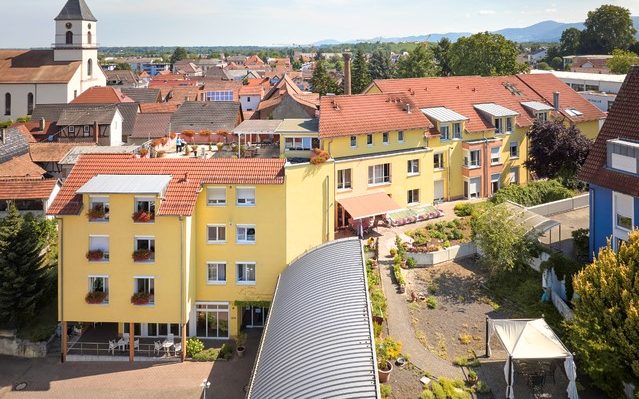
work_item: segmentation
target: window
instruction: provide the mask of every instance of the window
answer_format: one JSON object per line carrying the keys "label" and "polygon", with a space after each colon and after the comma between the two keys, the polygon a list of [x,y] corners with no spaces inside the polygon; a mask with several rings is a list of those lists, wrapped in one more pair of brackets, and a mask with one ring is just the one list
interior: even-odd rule
{"label": "window", "polygon": [[226,229],[225,225],[207,225],[207,239],[208,243],[222,243],[226,242]]}
{"label": "window", "polygon": [[247,243],[254,244],[256,240],[256,229],[254,225],[238,225],[236,232],[236,243]]}
{"label": "window", "polygon": [[108,197],[90,197],[89,203],[89,207],[88,216],[90,222],[105,222],[109,220],[109,213],[110,211],[109,206]]}
{"label": "window", "polygon": [[93,74],[93,63],[92,59],[89,59],[87,62],[87,74],[88,76],[92,76]]}
{"label": "window", "polygon": [[384,132],[382,135],[382,140],[383,144],[388,145],[389,143],[389,134],[388,132]]}
{"label": "window", "polygon": [[357,146],[357,138],[354,134],[353,136],[350,136],[350,144],[351,148],[356,148]]}
{"label": "window", "polygon": [[492,194],[495,194],[500,188],[500,183],[501,175],[499,174],[494,174],[492,175],[491,176],[491,190]]}
{"label": "window", "polygon": [[226,206],[226,187],[209,187],[207,190],[207,202],[208,206]]}
{"label": "window", "polygon": [[[634,197],[617,192],[613,192],[613,210],[615,217],[615,226],[626,231],[632,230],[633,226],[633,215],[635,214]],[[615,234],[624,238],[620,232]]]}
{"label": "window", "polygon": [[75,126],[68,126],[68,132],[71,133],[75,133]]}
{"label": "window", "polygon": [[385,163],[387,164],[382,164],[368,167],[368,184],[370,185],[390,183],[391,182],[390,169],[390,163]]}
{"label": "window", "polygon": [[450,140],[449,125],[440,125],[440,140]]}
{"label": "window", "polygon": [[247,97],[247,102],[251,102],[251,97],[249,97],[251,96]]}
{"label": "window", "polygon": [[536,118],[541,121],[546,123],[548,116],[547,112],[540,112],[536,114]]}
{"label": "window", "polygon": [[312,141],[310,137],[303,138],[299,137],[294,138],[292,137],[286,137],[285,140],[285,151],[302,150],[312,150]]}
{"label": "window", "polygon": [[93,33],[89,32],[87,34],[87,40],[88,44],[92,44],[92,34]]}
{"label": "window", "polygon": [[585,91],[599,91],[599,86],[597,85],[592,85],[586,84],[585,87]]}
{"label": "window", "polygon": [[453,123],[453,139],[461,139],[462,137],[461,123]]}
{"label": "window", "polygon": [[508,180],[509,184],[518,184],[518,179],[519,171],[518,167],[514,167],[512,168],[511,168],[508,176]]}
{"label": "window", "polygon": [[404,141],[404,131],[398,131],[398,143],[403,143]]}
{"label": "window", "polygon": [[500,163],[500,147],[491,147],[491,165],[495,165]]}
{"label": "window", "polygon": [[68,46],[69,45],[73,44],[73,35],[72,31],[67,31],[66,34],[65,38],[65,42]]}
{"label": "window", "polygon": [[444,169],[444,154],[442,153],[435,153],[434,156],[434,169],[436,170],[440,170]]}
{"label": "window", "polygon": [[134,295],[145,299],[135,304],[154,304],[154,277],[134,277]]}
{"label": "window", "polygon": [[255,263],[237,263],[237,284],[243,284],[254,285],[256,281],[256,267]]}
{"label": "window", "polygon": [[479,198],[480,194],[481,177],[473,178],[464,181],[464,196],[467,198]]}
{"label": "window", "polygon": [[516,142],[512,142],[509,144],[509,148],[510,158],[514,159],[519,158],[519,150],[518,143]]}
{"label": "window", "polygon": [[10,93],[6,93],[5,96],[5,115],[11,115],[12,109],[11,99],[11,95]]}
{"label": "window", "polygon": [[512,118],[506,118],[506,133],[511,133],[513,129],[512,122]]}
{"label": "window", "polygon": [[465,152],[464,161],[464,166],[468,167],[469,168],[475,168],[480,166],[480,150],[470,150],[472,151],[467,151]]}
{"label": "window", "polygon": [[419,203],[419,189],[413,189],[407,191],[407,203],[410,204],[414,204]]}
{"label": "window", "polygon": [[352,188],[351,177],[351,169],[343,169],[337,171],[337,189],[340,190],[345,190],[350,189]]}
{"label": "window", "polygon": [[137,223],[146,223],[154,221],[155,213],[155,198],[135,198],[134,215],[134,221]]}
{"label": "window", "polygon": [[226,284],[226,263],[220,262],[221,263],[215,262],[208,262],[207,265],[207,280],[208,284],[215,284],[217,285]]}
{"label": "window", "polygon": [[196,336],[204,338],[229,338],[229,307],[228,303],[196,303]]}
{"label": "window", "polygon": [[108,295],[109,291],[108,276],[88,276],[88,292],[94,295],[87,296],[87,301],[92,297],[92,301],[88,303],[97,304],[108,304],[109,300]]}
{"label": "window", "polygon": [[233,101],[233,91],[212,91],[206,93],[206,100],[209,101]]}
{"label": "window", "polygon": [[28,115],[32,115],[33,114],[34,104],[34,97],[33,93],[28,93],[27,98],[27,113]]}
{"label": "window", "polygon": [[372,146],[373,144],[373,136],[372,134],[368,134],[366,139],[367,143],[368,146]]}
{"label": "window", "polygon": [[496,132],[496,133],[500,134],[503,133],[503,126],[502,119],[496,118],[495,117],[494,124]]}
{"label": "window", "polygon": [[152,237],[136,237],[134,245],[134,260],[137,262],[153,262],[155,259],[155,239]]}
{"label": "window", "polygon": [[254,206],[256,203],[256,192],[255,188],[246,187],[242,188],[243,187],[238,187],[236,191],[237,195],[236,204],[239,206]]}
{"label": "window", "polygon": [[409,176],[418,175],[419,173],[419,161],[420,160],[417,159],[413,160],[408,160],[407,163],[407,172]]}
{"label": "window", "polygon": [[87,255],[87,259],[91,262],[105,262],[109,260],[109,236],[89,236],[89,249]]}
{"label": "window", "polygon": [[89,137],[91,132],[90,126],[86,125],[84,126],[83,127],[83,136],[85,137]]}
{"label": "window", "polygon": [[617,213],[616,216],[616,226],[627,230],[631,230],[632,228],[632,218],[630,217],[624,216]]}

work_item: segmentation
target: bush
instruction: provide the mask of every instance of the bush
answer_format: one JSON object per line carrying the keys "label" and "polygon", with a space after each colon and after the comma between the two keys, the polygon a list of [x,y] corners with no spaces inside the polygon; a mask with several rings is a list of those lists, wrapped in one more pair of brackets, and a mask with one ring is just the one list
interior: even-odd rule
{"label": "bush", "polygon": [[575,192],[565,187],[557,180],[540,180],[531,182],[526,186],[521,186],[513,184],[503,188],[493,195],[490,201],[496,204],[502,203],[506,201],[511,201],[524,206],[533,206],[568,198],[574,196]]}
{"label": "bush", "polygon": [[491,390],[487,383],[484,383],[486,382],[480,380],[480,381],[477,382],[476,387],[476,391],[479,393],[485,394],[490,393]]}
{"label": "bush", "polygon": [[[220,349],[218,348],[209,348],[211,349],[202,350],[192,356],[193,361],[202,361],[200,362],[208,361],[206,362],[214,361],[218,359],[220,354]],[[187,347],[187,352],[188,350],[188,345]]]}
{"label": "bush", "polygon": [[455,205],[454,210],[455,215],[459,217],[463,217],[470,216],[472,212],[472,204],[468,203],[460,203]]}
{"label": "bush", "polygon": [[572,235],[574,242],[575,255],[583,259],[587,259],[589,255],[589,229],[578,229],[574,231],[573,230]]}
{"label": "bush", "polygon": [[202,341],[197,338],[193,337],[188,339],[187,340],[186,348],[188,357],[192,357],[197,354],[203,351],[204,349],[204,345]]}
{"label": "bush", "polygon": [[428,388],[424,389],[420,397],[420,399],[435,399],[435,397],[432,391]]}
{"label": "bush", "polygon": [[232,344],[226,343],[221,347],[218,358],[223,358],[221,359],[229,360],[232,358],[234,350],[235,350]]}
{"label": "bush", "polygon": [[436,381],[432,381],[431,384],[431,390],[433,393],[435,398],[438,399],[447,399],[447,396],[445,392],[443,387]]}
{"label": "bush", "polygon": [[425,300],[426,304],[429,309],[436,309],[438,303],[436,298],[432,296],[430,296]]}
{"label": "bush", "polygon": [[578,271],[582,269],[582,265],[571,258],[567,257],[560,253],[552,253],[549,259],[541,264],[541,270],[554,270],[556,275],[559,280],[565,280],[566,296],[567,300],[571,302],[573,294],[573,276],[576,275]]}
{"label": "bush", "polygon": [[460,357],[456,357],[453,361],[453,365],[460,367],[464,367],[468,365],[468,358],[463,356],[458,356]]}
{"label": "bush", "polygon": [[385,384],[381,384],[380,389],[381,394],[382,398],[386,398],[390,396],[392,392],[392,389],[390,385]]}
{"label": "bush", "polygon": [[408,257],[406,261],[406,264],[408,268],[415,268],[417,265],[415,259]]}

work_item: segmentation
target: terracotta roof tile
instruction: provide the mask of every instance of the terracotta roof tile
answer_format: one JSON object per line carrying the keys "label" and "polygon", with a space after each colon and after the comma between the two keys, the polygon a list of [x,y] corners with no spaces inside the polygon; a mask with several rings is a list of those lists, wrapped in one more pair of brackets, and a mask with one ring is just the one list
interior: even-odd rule
{"label": "terracotta roof tile", "polygon": [[68,83],[81,65],[81,61],[54,61],[53,54],[53,50],[0,50],[0,83]]}
{"label": "terracotta roof tile", "polygon": [[71,104],[113,104],[130,102],[134,102],[134,100],[124,94],[118,89],[111,87],[92,87],[82,93],[71,102]]}
{"label": "terracotta roof tile", "polygon": [[0,178],[0,200],[36,199],[49,199],[54,187],[57,183],[57,179],[14,179]]}
{"label": "terracotta roof tile", "polygon": [[639,101],[639,66],[634,66],[626,78],[615,100],[614,105],[609,113],[581,171],[579,178],[589,183],[601,186],[639,198],[639,176],[612,170],[606,167],[607,157],[607,141],[619,138],[639,142],[639,114],[637,105]]}
{"label": "terracotta roof tile", "polygon": [[141,159],[131,155],[115,154],[113,155],[84,155],[80,157],[48,211],[51,215],[67,215],[78,214],[82,208],[82,196],[75,194],[77,190],[94,176],[101,174],[114,174],[125,175],[129,174],[144,175],[168,174],[173,176],[167,188],[161,204],[157,212],[158,215],[191,215],[195,206],[199,190],[203,184],[284,184],[284,160],[276,159],[202,159],[189,158],[177,159],[158,158],[152,159]]}
{"label": "terracotta roof tile", "polygon": [[46,171],[32,161],[29,154],[23,154],[0,164],[0,177],[40,177],[46,173]]}
{"label": "terracotta roof tile", "polygon": [[202,101],[202,96],[204,92],[198,87],[175,87],[170,90],[167,96],[167,102],[174,103],[183,103],[187,101]]}
{"label": "terracotta roof tile", "polygon": [[134,127],[133,132],[130,138],[160,138],[167,135],[171,119],[171,113],[142,113],[137,115]]}
{"label": "terracotta roof tile", "polygon": [[180,107],[181,103],[140,103],[140,113],[173,113]]}
{"label": "terracotta roof tile", "polygon": [[95,146],[95,144],[84,143],[52,143],[42,142],[40,143],[31,143],[29,147],[29,153],[33,162],[52,162],[56,163],[63,159],[72,148],[82,145],[91,146]]}

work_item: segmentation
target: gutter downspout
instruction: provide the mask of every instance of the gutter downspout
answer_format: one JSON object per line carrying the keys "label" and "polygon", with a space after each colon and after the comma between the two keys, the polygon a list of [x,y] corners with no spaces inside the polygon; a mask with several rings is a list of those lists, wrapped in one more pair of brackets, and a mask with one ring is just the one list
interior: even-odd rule
{"label": "gutter downspout", "polygon": [[[59,230],[58,233],[59,240],[58,245],[58,263],[59,295],[59,299],[60,321],[64,321],[64,302],[63,298],[64,288],[63,261],[63,219],[59,217],[55,217],[58,221]],[[61,360],[63,363],[66,359],[66,350],[68,349],[63,346],[61,348],[63,352],[61,355]],[[59,334],[66,334],[66,328]]]}
{"label": "gutter downspout", "polygon": [[[184,226],[184,221],[183,216],[180,215],[179,218],[181,226],[180,243],[180,322],[183,324],[182,329],[184,329],[185,320],[184,315],[184,308],[185,304],[184,295],[184,261],[183,259],[184,253],[183,249],[184,245],[184,237],[185,233]],[[186,349],[186,342],[182,342],[182,352],[181,356],[183,360]]]}

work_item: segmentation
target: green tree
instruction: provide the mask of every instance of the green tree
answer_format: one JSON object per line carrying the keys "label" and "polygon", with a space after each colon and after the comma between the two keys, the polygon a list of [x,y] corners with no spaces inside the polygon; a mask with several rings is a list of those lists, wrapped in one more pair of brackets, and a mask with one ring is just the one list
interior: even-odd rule
{"label": "green tree", "polygon": [[635,35],[637,31],[634,26],[629,10],[623,7],[612,5],[603,5],[593,11],[588,12],[588,16],[585,22],[585,29],[582,33],[582,51],[598,54],[609,54],[615,49],[627,49],[637,42]]}
{"label": "green tree", "polygon": [[537,69],[544,70],[552,70],[548,63],[544,62],[539,62],[537,65]]}
{"label": "green tree", "polygon": [[[574,296],[574,319],[566,324],[569,340],[577,354],[579,367],[590,376],[594,384],[606,392],[609,397],[624,397],[622,382],[633,383],[639,387],[639,239],[639,230],[631,232],[627,243],[622,244],[617,254],[613,251],[609,242],[606,248],[601,249],[595,259],[573,278]],[[639,397],[639,389],[635,389],[635,397]]]}
{"label": "green tree", "polygon": [[393,72],[390,60],[390,56],[388,52],[382,49],[376,49],[372,54],[369,63],[369,73],[372,80],[381,79],[389,79],[393,77]]}
{"label": "green tree", "polygon": [[131,68],[130,64],[126,63],[117,63],[115,67],[115,70],[131,70]]}
{"label": "green tree", "polygon": [[368,66],[363,51],[360,49],[358,49],[355,55],[352,65],[352,92],[356,94],[362,93],[369,85],[372,81],[368,70]]}
{"label": "green tree", "polygon": [[516,220],[521,216],[511,211],[504,203],[496,206],[489,207],[472,219],[473,239],[481,254],[480,260],[489,270],[492,275],[522,267],[526,267],[536,248],[534,238],[528,232],[525,226]]}
{"label": "green tree", "polygon": [[612,53],[613,57],[607,61],[607,65],[611,73],[616,74],[626,74],[630,71],[631,67],[639,62],[638,55],[632,52],[620,49],[615,49]]}
{"label": "green tree", "polygon": [[24,325],[35,316],[36,308],[46,284],[46,278],[47,270],[44,266],[44,257],[42,253],[44,246],[41,235],[36,229],[32,218],[22,218],[12,204],[9,209],[9,215],[1,221],[0,236],[2,248],[0,255],[0,318],[18,327]]}
{"label": "green tree", "polygon": [[557,70],[563,70],[563,59],[560,57],[555,57],[550,60],[549,65],[552,69]]}
{"label": "green tree", "polygon": [[450,53],[450,66],[453,75],[478,75],[485,76],[508,75],[519,73],[525,71],[528,67],[524,64],[519,64],[516,60],[518,53],[517,45],[500,34],[496,34],[486,32],[460,38],[451,46]]}
{"label": "green tree", "polygon": [[397,72],[398,77],[403,78],[418,78],[436,75],[436,69],[433,55],[427,45],[422,43],[418,46],[407,56],[403,57],[398,61]]}
{"label": "green tree", "polygon": [[325,95],[328,93],[339,94],[341,89],[335,80],[328,73],[326,69],[324,60],[320,60],[315,62],[315,68],[312,76],[310,82],[311,87],[313,92],[318,93],[321,95]]}
{"label": "green tree", "polygon": [[175,63],[182,60],[187,58],[188,54],[185,48],[181,47],[176,47],[173,53],[170,58],[170,63]]}
{"label": "green tree", "polygon": [[438,67],[441,76],[450,76],[452,72],[450,65],[450,58],[449,54],[451,45],[450,39],[443,37],[436,45],[433,50],[434,57]]}
{"label": "green tree", "polygon": [[563,31],[560,41],[560,50],[562,56],[579,54],[581,47],[581,40],[582,32],[578,29],[574,28],[570,28]]}

